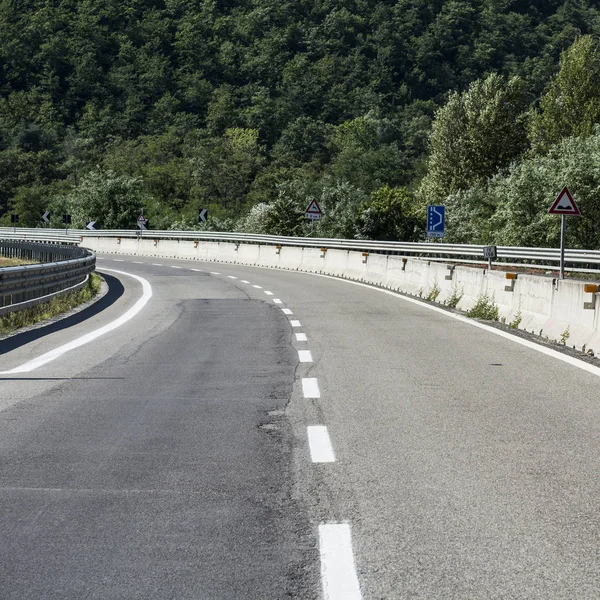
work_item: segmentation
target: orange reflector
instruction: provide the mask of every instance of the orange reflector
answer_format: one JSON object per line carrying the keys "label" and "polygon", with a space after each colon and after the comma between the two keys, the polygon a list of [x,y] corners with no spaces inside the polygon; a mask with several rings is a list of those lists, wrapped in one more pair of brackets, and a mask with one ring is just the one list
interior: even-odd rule
{"label": "orange reflector", "polygon": [[326,252],[327,250],[327,248],[321,248],[321,252]]}
{"label": "orange reflector", "polygon": [[517,278],[517,274],[515,273],[506,273],[505,278],[508,280],[516,280]]}
{"label": "orange reflector", "polygon": [[364,252],[363,251],[362,256],[368,256],[369,254],[368,252]]}
{"label": "orange reflector", "polygon": [[596,284],[585,284],[584,289],[585,293],[597,293],[598,291],[598,285]]}
{"label": "orange reflector", "polygon": [[407,263],[407,259],[406,258],[402,258],[402,262],[405,263]]}

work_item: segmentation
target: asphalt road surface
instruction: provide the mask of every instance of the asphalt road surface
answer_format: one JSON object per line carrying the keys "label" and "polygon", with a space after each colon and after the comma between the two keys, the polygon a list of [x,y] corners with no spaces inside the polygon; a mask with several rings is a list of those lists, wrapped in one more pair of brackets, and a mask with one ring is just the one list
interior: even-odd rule
{"label": "asphalt road surface", "polygon": [[0,341],[0,599],[109,599],[329,599],[600,598],[599,514],[600,490],[598,468],[600,413],[599,376],[378,289],[301,273],[193,261],[106,256],[97,264],[105,269],[110,291],[97,305],[57,323]]}

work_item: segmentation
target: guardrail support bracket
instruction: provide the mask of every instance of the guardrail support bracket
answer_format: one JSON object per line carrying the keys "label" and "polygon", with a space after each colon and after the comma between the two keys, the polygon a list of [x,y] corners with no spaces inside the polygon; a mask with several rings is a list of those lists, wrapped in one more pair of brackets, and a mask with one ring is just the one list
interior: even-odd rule
{"label": "guardrail support bracket", "polygon": [[584,293],[591,293],[592,297],[591,302],[584,302],[584,310],[595,310],[596,306],[596,295],[598,291],[599,286],[595,284],[585,284],[584,289]]}
{"label": "guardrail support bracket", "polygon": [[511,285],[504,288],[506,292],[514,292],[515,287],[515,283],[517,279],[518,275],[517,273],[506,273],[505,278],[511,282]]}

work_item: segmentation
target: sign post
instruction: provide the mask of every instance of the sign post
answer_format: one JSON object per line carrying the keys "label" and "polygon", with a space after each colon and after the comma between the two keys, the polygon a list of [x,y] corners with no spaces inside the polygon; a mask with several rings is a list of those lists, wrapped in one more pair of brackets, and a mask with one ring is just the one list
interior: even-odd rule
{"label": "sign post", "polygon": [[72,221],[71,215],[69,214],[64,214],[62,220],[65,225],[65,234],[68,234],[68,227],[69,225]]}
{"label": "sign post", "polygon": [[565,186],[549,210],[549,214],[561,215],[561,231],[560,254],[560,279],[564,279],[565,245],[566,221],[566,216],[581,216],[581,213],[571,194],[566,186]]}
{"label": "sign post", "polygon": [[144,217],[143,213],[141,214],[140,214],[137,220],[137,224],[140,231],[140,237],[143,237],[143,230],[147,230],[148,219]]}
{"label": "sign post", "polygon": [[445,220],[445,206],[441,206],[429,205],[427,212],[427,238],[444,238]]}
{"label": "sign post", "polygon": [[488,267],[491,272],[492,269],[492,261],[496,259],[497,257],[497,247],[495,246],[486,246],[483,250],[484,258],[488,258]]}

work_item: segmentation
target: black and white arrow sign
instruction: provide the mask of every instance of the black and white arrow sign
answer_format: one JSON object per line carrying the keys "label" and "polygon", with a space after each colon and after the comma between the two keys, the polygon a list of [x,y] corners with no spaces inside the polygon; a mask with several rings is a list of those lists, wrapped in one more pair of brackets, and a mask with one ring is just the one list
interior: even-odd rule
{"label": "black and white arrow sign", "polygon": [[87,223],[86,228],[86,229],[91,230],[96,230],[95,224],[96,226],[96,221],[91,221]]}
{"label": "black and white arrow sign", "polygon": [[208,210],[203,208],[200,208],[199,211],[199,221],[202,222],[206,222],[208,217]]}
{"label": "black and white arrow sign", "polygon": [[42,215],[42,219],[45,223],[49,223],[50,222],[50,218],[49,218],[51,214],[49,211],[47,211]]}

